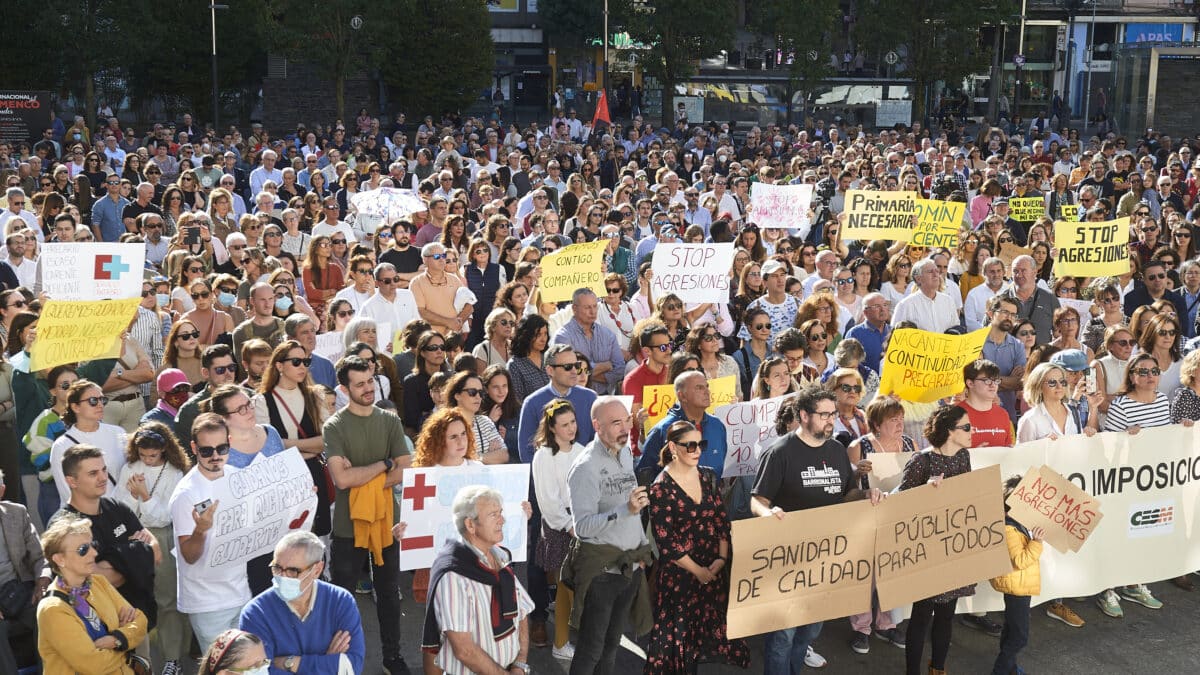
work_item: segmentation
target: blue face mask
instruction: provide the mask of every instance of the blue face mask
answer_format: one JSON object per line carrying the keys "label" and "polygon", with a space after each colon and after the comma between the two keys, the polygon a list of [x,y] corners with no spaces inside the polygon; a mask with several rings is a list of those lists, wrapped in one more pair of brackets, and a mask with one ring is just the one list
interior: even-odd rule
{"label": "blue face mask", "polygon": [[272,576],[272,586],[274,591],[280,598],[286,602],[290,602],[297,599],[302,594],[301,581],[299,578],[291,578],[279,576]]}
{"label": "blue face mask", "polygon": [[221,292],[218,296],[218,300],[221,305],[227,307],[231,307],[237,302],[237,297],[235,294],[227,292]]}
{"label": "blue face mask", "polygon": [[169,294],[157,293],[156,296],[156,301],[159,308],[165,308],[170,302],[170,298]]}
{"label": "blue face mask", "polygon": [[283,312],[289,311],[294,303],[290,297],[286,296],[283,296],[275,299],[275,305],[276,309]]}

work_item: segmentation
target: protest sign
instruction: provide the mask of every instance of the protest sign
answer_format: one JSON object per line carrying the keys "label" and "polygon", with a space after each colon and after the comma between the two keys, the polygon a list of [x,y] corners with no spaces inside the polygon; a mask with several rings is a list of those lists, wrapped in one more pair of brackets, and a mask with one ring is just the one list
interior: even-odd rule
{"label": "protest sign", "polygon": [[1048,466],[1031,468],[1006,502],[1010,508],[1008,516],[1029,529],[1041,526],[1045,532],[1045,541],[1061,552],[1078,551],[1098,525],[1103,516],[1097,500]]}
{"label": "protest sign", "polygon": [[316,336],[316,343],[312,353],[321,356],[336,364],[344,353],[343,331],[329,331],[331,332],[321,333]]}
{"label": "protest sign", "polygon": [[1003,243],[1000,247],[997,257],[1001,259],[1007,272],[1011,270],[1013,261],[1018,257],[1022,255],[1028,255],[1032,256],[1032,248],[1023,247],[1010,243]]}
{"label": "protest sign", "polygon": [[754,476],[757,472],[762,451],[776,438],[775,421],[778,410],[791,396],[786,395],[775,398],[723,405],[713,413],[725,425],[727,448],[723,477]]}
{"label": "protest sign", "polygon": [[44,246],[39,261],[44,292],[53,300],[99,300],[140,298],[144,276],[145,248],[143,244],[98,243],[60,243]]}
{"label": "protest sign", "polygon": [[[676,402],[674,384],[653,385],[644,387],[642,400],[648,416],[644,426],[644,433],[648,434],[651,429],[664,418],[670,409]],[[709,380],[711,400],[707,412],[713,415],[720,406],[733,403],[736,399],[737,376],[731,375],[720,378]]]}
{"label": "protest sign", "polygon": [[298,449],[290,448],[269,457],[259,456],[247,467],[237,470],[227,470],[226,475],[212,483],[212,502],[219,502],[212,528],[199,565],[204,570],[221,570],[212,576],[223,579],[230,569],[246,565],[246,561],[272,551],[280,539],[291,530],[309,530],[314,517],[318,501],[311,474]]}
{"label": "protest sign", "polygon": [[1059,206],[1062,219],[1066,221],[1077,221],[1081,220],[1080,215],[1080,206],[1076,204],[1060,204]]}
{"label": "protest sign", "polygon": [[46,91],[16,90],[0,90],[0,142],[8,143],[15,150],[19,144],[41,140],[43,130],[51,127],[50,114],[53,108],[52,92]]}
{"label": "protest sign", "polygon": [[376,340],[377,350],[390,353],[393,336],[393,328],[391,322],[376,322]]}
{"label": "protest sign", "polygon": [[943,480],[939,486],[925,485],[894,494],[876,507],[875,577],[880,607],[897,607],[957,588],[1012,572],[1005,536],[1001,472],[991,467]]}
{"label": "protest sign", "polygon": [[792,185],[776,185],[757,180],[751,186],[751,216],[754,223],[761,229],[775,228],[780,229],[802,228],[806,230],[810,226],[808,214],[813,196],[814,186],[810,184]]}
{"label": "protest sign", "polygon": [[572,244],[540,258],[541,278],[539,284],[542,302],[550,303],[571,300],[573,292],[580,288],[590,288],[601,298],[605,297],[605,289],[603,279],[603,256],[609,240],[601,239],[593,242]]}
{"label": "protest sign", "polygon": [[879,395],[894,394],[906,401],[929,403],[960,392],[964,389],[963,366],[979,358],[989,329],[983,328],[961,336],[943,334],[915,329],[898,329],[892,332],[882,369]]}
{"label": "protest sign", "polygon": [[1054,225],[1057,251],[1054,267],[1055,276],[1114,276],[1129,273],[1129,218],[1121,218],[1116,220],[1101,222],[1078,222],[1056,221]]}
{"label": "protest sign", "polygon": [[785,514],[782,520],[774,518],[753,518],[735,521],[732,526],[732,562],[726,621],[728,637],[739,638],[869,611],[871,604],[872,565],[875,534],[874,508],[867,500],[853,502]]}
{"label": "protest sign", "polygon": [[403,476],[403,494],[401,498],[401,521],[407,524],[405,535],[400,542],[400,570],[429,569],[446,540],[460,536],[455,528],[452,507],[456,495],[464,487],[482,485],[495,489],[503,495],[504,535],[502,545],[512,553],[514,562],[524,562],[526,558],[526,539],[527,523],[522,504],[529,498],[530,465],[496,465],[492,466],[429,467],[405,469]]}
{"label": "protest sign", "polygon": [[657,298],[669,293],[675,294],[685,303],[728,303],[730,298],[730,275],[734,254],[734,243],[710,244],[660,243],[655,248],[652,259],[653,278],[651,291],[652,297]]}
{"label": "protest sign", "polygon": [[909,241],[914,226],[913,217],[917,213],[916,194],[912,192],[849,190],[845,197],[845,210],[847,217],[841,233],[844,240],[855,239],[880,239]]}
{"label": "protest sign", "polygon": [[140,299],[136,297],[122,300],[95,301],[48,300],[42,309],[37,328],[37,339],[32,343],[30,369],[36,371],[64,364],[103,358],[118,358],[121,348],[121,338],[135,316]]}
{"label": "protest sign", "polygon": [[1078,326],[1076,340],[1082,340],[1084,329],[1091,318],[1090,308],[1094,305],[1092,300],[1065,298],[1058,298],[1061,307],[1069,307],[1073,308],[1079,313],[1080,321]]}
{"label": "protest sign", "polygon": [[1019,222],[1026,223],[1031,223],[1045,215],[1045,203],[1043,195],[1035,197],[1013,197],[1009,199],[1010,213],[1010,217]]}
{"label": "protest sign", "polygon": [[962,226],[965,204],[960,202],[949,202],[927,199],[915,199],[918,216],[916,227],[911,231],[910,243],[915,246],[947,248],[953,250],[957,248],[959,231]]}
{"label": "protest sign", "polygon": [[871,471],[868,475],[869,486],[885,492],[893,492],[902,482],[904,468],[908,461],[913,457],[913,453],[907,452],[875,452],[862,457],[872,462]]}

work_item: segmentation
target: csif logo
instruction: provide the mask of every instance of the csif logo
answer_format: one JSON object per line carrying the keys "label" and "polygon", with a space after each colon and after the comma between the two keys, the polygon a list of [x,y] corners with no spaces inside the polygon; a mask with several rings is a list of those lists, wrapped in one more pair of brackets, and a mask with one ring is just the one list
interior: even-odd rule
{"label": "csif logo", "polygon": [[1166,502],[1147,503],[1131,505],[1128,524],[1128,533],[1130,537],[1138,537],[1155,536],[1172,533],[1174,529],[1174,501],[1164,501]]}

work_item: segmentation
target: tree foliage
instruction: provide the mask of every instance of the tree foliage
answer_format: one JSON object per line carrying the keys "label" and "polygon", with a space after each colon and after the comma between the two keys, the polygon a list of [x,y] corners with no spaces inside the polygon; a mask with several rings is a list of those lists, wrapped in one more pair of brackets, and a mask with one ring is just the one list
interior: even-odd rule
{"label": "tree foliage", "polygon": [[[604,0],[541,0],[538,5],[538,13],[549,43],[565,53],[583,53],[591,50],[590,40],[601,36],[604,24]],[[608,0],[610,34],[622,30],[632,12],[632,0]]]}
{"label": "tree foliage", "polygon": [[[270,10],[277,27],[271,33],[271,47],[290,59],[313,64],[322,77],[333,82],[337,117],[345,120],[345,82],[347,78],[367,67],[367,36],[375,23],[386,19],[390,8],[383,3],[373,3],[366,0],[338,0],[331,2],[312,2],[308,0],[272,0]],[[351,19],[356,16],[363,17],[363,29],[355,30],[351,25]]]}
{"label": "tree foliage", "polygon": [[[801,85],[818,82],[832,73],[827,56],[833,49],[832,36],[841,19],[841,12],[837,4],[828,0],[761,0],[755,4],[755,10],[749,28],[760,35],[771,38],[776,48],[783,51],[785,60],[790,54],[792,61],[788,69],[794,84]],[[809,58],[808,53],[814,49],[819,57],[814,60]]]}

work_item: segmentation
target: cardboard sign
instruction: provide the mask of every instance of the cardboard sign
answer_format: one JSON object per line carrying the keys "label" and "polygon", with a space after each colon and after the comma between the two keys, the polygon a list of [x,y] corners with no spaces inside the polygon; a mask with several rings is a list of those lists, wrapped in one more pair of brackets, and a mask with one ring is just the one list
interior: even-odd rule
{"label": "cardboard sign", "polygon": [[1077,221],[1081,220],[1080,215],[1080,205],[1076,204],[1060,204],[1059,207],[1062,219],[1066,221]]}
{"label": "cardboard sign", "polygon": [[43,246],[39,263],[41,267],[43,288],[48,297],[58,300],[100,300],[140,298],[144,274],[145,244],[87,243],[52,243]]}
{"label": "cardboard sign", "polygon": [[847,216],[842,231],[842,239],[877,239],[909,241],[914,225],[913,216],[917,213],[916,193],[911,192],[851,190],[846,193],[845,202],[845,212]]}
{"label": "cardboard sign", "polygon": [[581,288],[590,288],[601,298],[605,297],[606,291],[604,286],[603,257],[608,243],[608,239],[599,239],[593,242],[573,244],[542,257],[540,261],[541,277],[539,284],[542,302],[553,303],[571,300],[575,290]]}
{"label": "cardboard sign", "polygon": [[786,395],[770,399],[758,400],[721,406],[713,414],[724,423],[726,431],[727,449],[723,477],[753,476],[757,473],[762,450],[776,438],[775,421],[779,409],[791,396]]}
{"label": "cardboard sign", "polygon": [[996,255],[1004,263],[1006,274],[1011,271],[1013,261],[1018,257],[1022,255],[1027,255],[1032,256],[1032,248],[1023,247],[1010,243],[1005,243],[1000,246],[1000,250]]}
{"label": "cardboard sign", "polygon": [[925,199],[916,199],[918,217],[917,224],[911,232],[910,243],[915,246],[921,246],[930,248],[939,247],[955,250],[958,244],[959,233],[963,220],[966,205],[962,203]]}
{"label": "cardboard sign", "polygon": [[407,524],[405,536],[400,542],[400,570],[429,569],[446,540],[458,537],[452,511],[453,501],[461,488],[483,484],[500,492],[504,499],[504,538],[502,544],[513,554],[513,562],[525,562],[527,522],[521,504],[529,499],[530,464],[510,465],[408,468],[404,471],[400,521]]}
{"label": "cardboard sign", "polygon": [[898,488],[902,481],[904,467],[913,456],[912,452],[875,452],[863,457],[871,461],[872,465],[871,471],[868,475],[868,482],[870,487],[879,489],[885,492],[892,492]]}
{"label": "cardboard sign", "polygon": [[1009,198],[1010,213],[1010,217],[1019,222],[1026,223],[1031,223],[1045,215],[1045,201],[1043,196],[1037,196],[1039,197]]}
{"label": "cardboard sign", "polygon": [[943,480],[939,486],[926,485],[894,494],[873,509],[877,524],[875,550],[875,578],[880,607],[897,607],[957,588],[1009,573],[1012,569],[1005,538],[1002,483],[1000,469],[991,467]]}
{"label": "cardboard sign", "polygon": [[1078,552],[1090,535],[1095,531],[1103,517],[1099,501],[1044,464],[1038,468],[1031,468],[1006,502],[1010,508],[1009,516],[1029,529],[1041,526],[1045,531],[1045,541],[1062,553],[1069,551]]}
{"label": "cardboard sign", "polygon": [[212,528],[200,564],[203,569],[221,570],[215,577],[226,578],[230,567],[243,566],[248,560],[272,551],[280,539],[291,530],[309,530],[314,517],[318,499],[314,491],[311,474],[298,449],[291,448],[270,457],[259,456],[247,467],[230,472],[213,483],[213,501],[219,503]]}
{"label": "cardboard sign", "polygon": [[98,301],[47,300],[38,321],[37,338],[32,344],[30,369],[36,371],[64,364],[103,358],[118,358],[121,350],[121,337],[130,325],[140,303],[140,297],[118,300]]}
{"label": "cardboard sign", "polygon": [[965,335],[958,336],[913,329],[897,329],[892,333],[882,367],[879,395],[894,394],[903,400],[922,403],[931,403],[960,392],[964,389],[963,367],[980,357],[989,329],[982,328]]}
{"label": "cardboard sign", "polygon": [[1103,222],[1078,222],[1056,221],[1054,225],[1057,254],[1054,265],[1055,276],[1117,276],[1129,272],[1129,217]]}
{"label": "cardboard sign", "polygon": [[[677,402],[673,383],[668,384],[647,386],[643,388],[643,403],[648,415],[643,431],[647,435],[653,427],[664,418],[670,409]],[[725,377],[709,380],[711,400],[710,406],[706,409],[708,413],[715,414],[718,408],[736,401],[737,376],[731,375]]]}
{"label": "cardboard sign", "polygon": [[814,190],[814,186],[810,184],[790,185],[775,185],[757,181],[751,184],[751,211],[752,221],[761,229],[779,229],[806,228],[810,225],[808,213],[810,208]]}
{"label": "cardboard sign", "polygon": [[735,250],[734,243],[711,244],[661,243],[656,246],[652,260],[652,297],[657,298],[669,293],[675,294],[685,303],[728,303],[730,298],[730,276]]}
{"label": "cardboard sign", "polygon": [[869,611],[871,604],[872,565],[875,540],[874,507],[867,501],[859,501],[789,513],[780,520],[773,517],[753,518],[735,521],[732,525],[732,561],[727,619],[728,638],[739,638]]}

